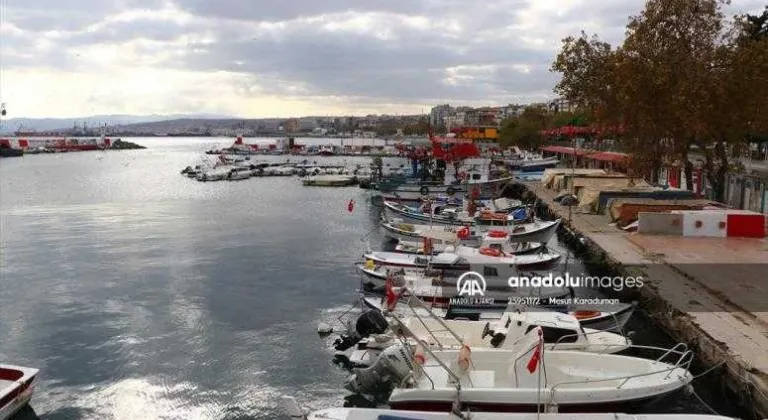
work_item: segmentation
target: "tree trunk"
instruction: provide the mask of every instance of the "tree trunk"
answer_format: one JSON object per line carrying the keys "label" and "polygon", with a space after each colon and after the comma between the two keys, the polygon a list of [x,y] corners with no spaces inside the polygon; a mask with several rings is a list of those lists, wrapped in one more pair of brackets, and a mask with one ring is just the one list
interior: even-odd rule
{"label": "tree trunk", "polygon": [[720,164],[716,172],[716,185],[714,185],[714,193],[716,201],[723,202],[725,194],[725,178],[728,171],[728,159],[726,151],[725,142],[720,140],[715,147],[715,155],[720,160]]}
{"label": "tree trunk", "polygon": [[693,191],[693,179],[692,175],[693,169],[693,164],[689,158],[689,152],[690,146],[692,142],[688,140],[685,144],[681,154],[684,166],[684,170],[686,181],[685,188],[689,191]]}

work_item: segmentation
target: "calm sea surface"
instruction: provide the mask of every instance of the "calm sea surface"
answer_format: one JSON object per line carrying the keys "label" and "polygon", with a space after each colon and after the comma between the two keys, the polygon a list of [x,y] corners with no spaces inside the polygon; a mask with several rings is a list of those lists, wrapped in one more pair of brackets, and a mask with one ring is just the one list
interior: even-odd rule
{"label": "calm sea surface", "polygon": [[[31,407],[16,418],[80,419],[282,419],[278,396],[293,395],[306,407],[317,408],[340,405],[346,392],[340,388],[347,373],[331,363],[330,343],[317,337],[316,330],[319,321],[332,322],[354,302],[359,278],[352,268],[369,242],[374,249],[381,247],[383,238],[376,228],[379,209],[370,204],[368,191],[357,188],[304,188],[297,178],[260,178],[237,182],[200,183],[179,175],[180,170],[199,161],[205,149],[231,144],[231,139],[175,139],[132,139],[149,148],[145,150],[38,155],[0,161],[0,362],[40,368],[42,373]],[[657,412],[707,412],[692,396],[662,402]],[[632,323],[641,344],[661,344],[669,341],[640,317]],[[713,401],[722,397],[708,385],[696,389]],[[352,214],[345,209],[350,198],[358,203]],[[367,164],[370,159],[346,158]]]}

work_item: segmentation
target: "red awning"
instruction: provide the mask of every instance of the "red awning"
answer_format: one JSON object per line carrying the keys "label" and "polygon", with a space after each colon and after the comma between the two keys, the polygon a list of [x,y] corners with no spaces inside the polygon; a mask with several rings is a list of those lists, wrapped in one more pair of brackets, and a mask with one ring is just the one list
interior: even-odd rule
{"label": "red awning", "polygon": [[620,163],[625,161],[630,157],[627,155],[622,153],[612,152],[601,152],[588,155],[587,158],[594,160],[608,162],[618,162]]}

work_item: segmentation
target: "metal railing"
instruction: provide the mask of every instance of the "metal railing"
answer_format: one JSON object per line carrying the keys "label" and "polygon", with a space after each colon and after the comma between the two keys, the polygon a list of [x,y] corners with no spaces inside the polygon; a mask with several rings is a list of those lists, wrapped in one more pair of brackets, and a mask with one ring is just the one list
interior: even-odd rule
{"label": "metal railing", "polygon": [[[666,372],[668,373],[663,379],[668,379],[672,372],[679,368],[688,369],[693,359],[693,352],[689,350],[682,352],[676,352],[681,355],[674,364],[660,362],[660,358],[654,361],[663,363],[669,367],[654,371],[637,374],[598,379],[591,379],[575,381],[565,381],[554,384],[551,388],[552,396],[553,401],[556,388],[568,385],[584,383],[588,383],[605,382],[623,380],[615,389],[620,389],[631,379],[642,377],[657,375]],[[636,348],[654,349],[667,351],[663,357],[670,353],[670,349],[647,346],[636,346]]]}

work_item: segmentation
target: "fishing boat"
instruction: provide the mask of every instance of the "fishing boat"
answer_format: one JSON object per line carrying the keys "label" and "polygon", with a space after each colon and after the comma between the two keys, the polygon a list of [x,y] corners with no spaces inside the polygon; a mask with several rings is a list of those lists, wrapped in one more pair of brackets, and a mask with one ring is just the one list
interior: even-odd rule
{"label": "fishing boat", "polygon": [[554,168],[559,162],[556,156],[544,158],[536,155],[531,155],[520,159],[513,159],[506,162],[509,169],[513,171],[526,172],[539,172],[549,168]]}
{"label": "fishing boat", "polygon": [[426,232],[447,232],[456,234],[463,245],[479,245],[486,234],[502,237],[506,234],[507,240],[515,243],[532,242],[547,243],[556,232],[562,220],[547,221],[536,219],[529,223],[523,223],[515,225],[505,225],[497,226],[493,225],[477,224],[466,226],[435,224],[431,225],[408,223],[401,219],[384,217],[380,223],[384,230],[384,234],[392,239],[410,241],[419,241]]}
{"label": "fishing boat", "polygon": [[384,200],[395,201],[419,201],[425,198],[432,198],[438,195],[464,195],[471,192],[475,194],[477,199],[485,199],[498,197],[506,185],[514,178],[510,176],[492,178],[493,174],[487,174],[479,176],[471,177],[467,176],[465,180],[446,184],[435,183],[396,181],[388,183],[384,182],[378,183],[377,188]]}
{"label": "fishing boat", "polygon": [[[542,329],[545,348],[549,350],[570,350],[600,353],[618,353],[626,349],[631,345],[631,341],[620,333],[584,328],[573,315],[525,307],[511,312],[505,312],[498,321],[474,320],[444,320],[439,317],[431,318],[416,311],[406,316],[401,316],[401,322],[424,343],[434,349],[460,348],[465,344],[473,348],[492,348],[513,349],[528,331],[537,327]],[[396,337],[402,333],[395,327],[384,333],[370,335],[361,339],[347,357],[350,364],[357,367],[371,366],[385,349],[400,342]],[[398,314],[388,313],[385,319]]]}
{"label": "fishing boat", "polygon": [[465,306],[500,311],[509,307],[510,303],[522,301],[522,296],[533,305],[545,305],[551,301],[555,302],[574,296],[575,292],[573,288],[556,286],[547,287],[525,286],[510,287],[508,279],[500,277],[489,277],[485,278],[486,290],[481,293],[477,293],[467,296],[457,287],[458,277],[446,277],[441,273],[429,270],[391,270],[380,267],[371,267],[360,263],[355,265],[362,275],[362,285],[372,292],[385,292],[388,281],[392,281],[398,293],[404,296],[415,296],[427,302],[433,307],[447,308],[453,305]]}
{"label": "fishing boat", "polygon": [[[652,401],[688,386],[694,377],[688,370],[694,354],[682,343],[670,349],[658,349],[663,355],[655,360],[611,354],[545,349],[541,327],[531,329],[513,349],[471,348],[465,344],[459,349],[432,350],[400,322],[398,328],[419,344],[414,352],[404,346],[387,349],[386,358],[381,357],[382,363],[363,370],[356,370],[346,383],[347,389],[357,392],[367,389],[371,383],[370,373],[375,373],[379,379],[384,371],[393,378],[395,386],[389,397],[388,405],[393,409],[423,411],[447,411],[452,409],[499,412],[596,412],[633,411]],[[664,361],[668,356],[672,361]]]}
{"label": "fishing boat", "polygon": [[314,186],[337,187],[343,187],[353,185],[357,182],[354,176],[338,175],[317,175],[315,176],[311,176],[301,180],[304,186]]}
{"label": "fishing boat", "polygon": [[20,409],[30,402],[36,385],[35,380],[39,371],[39,369],[2,364],[0,364],[0,420],[5,420],[10,418]]}
{"label": "fishing boat", "polygon": [[[615,303],[617,304],[591,305],[540,305],[539,308],[572,315],[577,319],[582,327],[597,330],[619,332],[623,331],[627,323],[636,309],[636,303]],[[433,313],[444,319],[491,320],[500,320],[505,312],[514,311],[517,305],[508,305],[504,307],[466,304],[459,300],[459,304],[435,305],[428,301],[423,301]],[[381,311],[384,307],[384,298],[378,295],[362,293],[361,302],[363,307]]]}
{"label": "fishing boat", "polygon": [[220,167],[204,170],[197,173],[196,178],[199,181],[205,182],[227,180],[232,167],[224,166]]}
{"label": "fishing boat", "polygon": [[422,255],[380,251],[365,252],[362,257],[373,266],[385,268],[402,268],[408,270],[417,270],[432,269],[443,273],[446,277],[457,276],[469,271],[480,273],[487,277],[503,277],[505,282],[509,277],[519,275],[521,270],[532,271],[543,270],[549,268],[561,259],[561,255],[556,253],[544,251],[534,254],[528,254],[518,255],[505,253],[501,248],[476,248],[460,245],[456,246],[448,245],[443,251],[434,255]]}
{"label": "fishing boat", "polygon": [[503,254],[512,255],[518,255],[531,254],[544,251],[544,244],[540,242],[511,242],[507,233],[503,231],[499,233],[493,232],[486,232],[480,239],[478,243],[463,242],[456,233],[433,230],[428,230],[420,233],[420,241],[412,240],[404,240],[400,239],[395,247],[395,251],[400,253],[425,254],[430,253],[434,255],[456,247],[463,244],[467,246],[496,249],[500,250]]}
{"label": "fishing boat", "polygon": [[242,180],[250,178],[252,173],[250,168],[246,167],[237,167],[232,169],[231,169],[227,175],[227,180],[234,181],[238,180]]}
{"label": "fishing boat", "polygon": [[[400,219],[409,223],[419,223],[453,225],[459,226],[479,224],[495,226],[504,226],[524,220],[529,216],[523,207],[519,209],[523,211],[514,211],[510,212],[504,211],[481,210],[477,216],[472,216],[462,208],[454,205],[433,205],[427,204],[417,208],[390,201],[383,201],[384,215],[390,219]],[[521,201],[518,206],[523,206]]]}

